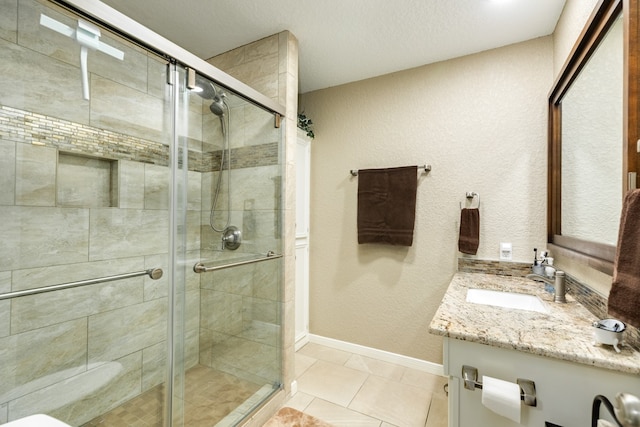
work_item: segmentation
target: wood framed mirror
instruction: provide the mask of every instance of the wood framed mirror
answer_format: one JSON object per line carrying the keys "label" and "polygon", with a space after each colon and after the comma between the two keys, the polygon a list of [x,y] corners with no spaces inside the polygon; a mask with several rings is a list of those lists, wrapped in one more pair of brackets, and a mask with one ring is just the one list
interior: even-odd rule
{"label": "wood framed mirror", "polygon": [[638,0],[600,0],[580,36],[559,75],[549,95],[548,138],[548,245],[553,252],[569,257],[607,274],[612,274],[622,200],[625,192],[637,187],[636,168],[638,163],[639,115],[638,95],[640,84],[640,50]]}

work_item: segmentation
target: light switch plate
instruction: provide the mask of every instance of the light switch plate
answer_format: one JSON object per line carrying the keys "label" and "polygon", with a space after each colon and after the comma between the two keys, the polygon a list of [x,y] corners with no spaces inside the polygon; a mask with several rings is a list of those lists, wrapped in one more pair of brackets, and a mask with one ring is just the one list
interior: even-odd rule
{"label": "light switch plate", "polygon": [[512,244],[510,243],[500,243],[500,260],[512,260]]}

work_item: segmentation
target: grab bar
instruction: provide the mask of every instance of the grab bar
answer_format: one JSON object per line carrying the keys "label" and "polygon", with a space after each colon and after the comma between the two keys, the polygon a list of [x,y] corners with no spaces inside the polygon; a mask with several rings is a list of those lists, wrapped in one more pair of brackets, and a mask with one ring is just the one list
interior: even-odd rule
{"label": "grab bar", "polygon": [[157,280],[161,278],[163,274],[163,270],[160,267],[143,271],[122,274],[93,279],[85,280],[54,285],[0,294],[0,300],[2,300],[31,295],[67,289],[89,285],[130,278],[147,275],[153,280]]}
{"label": "grab bar", "polygon": [[237,266],[255,263],[273,259],[281,258],[284,255],[278,254],[270,250],[265,257],[237,262],[233,263],[216,266],[209,267],[205,267],[203,263],[199,262],[195,264],[193,268],[194,272],[199,274],[223,269]]}

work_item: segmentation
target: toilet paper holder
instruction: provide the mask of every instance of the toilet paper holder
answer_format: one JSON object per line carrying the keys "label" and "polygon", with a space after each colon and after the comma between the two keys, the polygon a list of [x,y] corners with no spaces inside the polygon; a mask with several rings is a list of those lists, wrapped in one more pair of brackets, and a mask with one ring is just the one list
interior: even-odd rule
{"label": "toilet paper holder", "polygon": [[[518,378],[516,382],[520,388],[520,397],[524,404],[528,406],[537,407],[535,384],[532,380]],[[463,364],[462,369],[462,375],[464,383],[464,388],[469,390],[482,389],[482,383],[478,381],[478,372],[477,368]]]}

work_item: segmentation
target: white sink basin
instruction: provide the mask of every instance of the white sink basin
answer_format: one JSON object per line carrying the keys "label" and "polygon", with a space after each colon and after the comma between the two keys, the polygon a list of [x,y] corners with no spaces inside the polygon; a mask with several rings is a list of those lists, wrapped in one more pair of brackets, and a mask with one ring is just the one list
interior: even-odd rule
{"label": "white sink basin", "polygon": [[538,296],[525,294],[482,289],[468,289],[467,294],[466,301],[472,303],[514,309],[531,311],[543,313],[548,313],[548,309]]}

